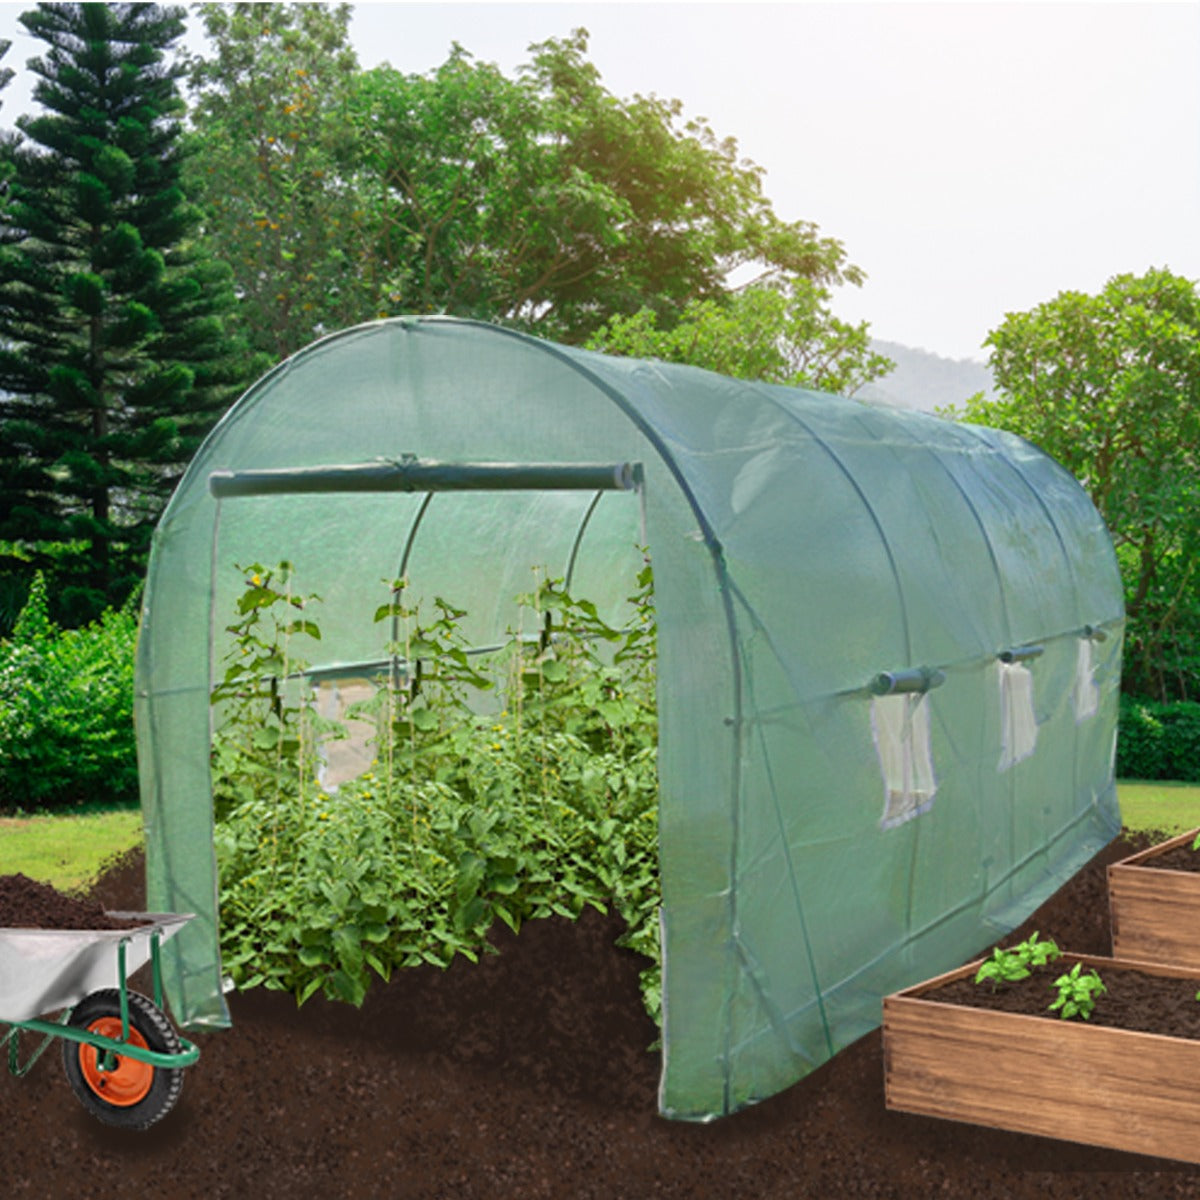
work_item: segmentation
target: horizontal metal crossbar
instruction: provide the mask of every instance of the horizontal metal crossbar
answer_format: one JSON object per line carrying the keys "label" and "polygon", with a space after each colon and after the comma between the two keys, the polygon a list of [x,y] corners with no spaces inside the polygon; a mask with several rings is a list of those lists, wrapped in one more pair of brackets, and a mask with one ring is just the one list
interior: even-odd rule
{"label": "horizontal metal crossbar", "polygon": [[539,491],[554,490],[638,490],[643,482],[642,463],[445,463],[406,458],[394,461],[361,464],[236,471],[216,470],[209,475],[209,491],[218,499],[279,494],[525,490]]}
{"label": "horizontal metal crossbar", "polygon": [[943,684],[946,677],[942,671],[926,667],[920,667],[879,673],[870,682],[868,691],[877,696],[901,693],[924,693]]}

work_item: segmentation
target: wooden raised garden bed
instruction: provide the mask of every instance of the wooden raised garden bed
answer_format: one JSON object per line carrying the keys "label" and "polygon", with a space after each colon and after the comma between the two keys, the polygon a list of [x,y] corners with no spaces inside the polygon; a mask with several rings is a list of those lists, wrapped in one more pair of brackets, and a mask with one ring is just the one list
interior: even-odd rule
{"label": "wooden raised garden bed", "polygon": [[[973,983],[979,961],[886,997],[882,1005],[886,1105],[892,1109],[1191,1162],[1200,1162],[1200,1000],[1200,970],[1065,954],[1018,984],[1005,984],[994,994],[988,984]],[[1062,1020],[1054,1013],[1038,1016],[973,1005],[1016,1001],[1015,989],[1031,989],[1026,1005],[1038,1011],[1054,998],[1052,982],[1078,962],[1099,972],[1110,993],[1098,998],[1091,1020]],[[1100,1023],[1115,1020],[1175,1029],[1174,1033],[1149,1032]],[[1194,1025],[1191,1037],[1178,1033]]]}
{"label": "wooden raised garden bed", "polygon": [[1108,865],[1108,889],[1114,957],[1200,969],[1200,852],[1190,849],[1198,831],[1194,830]]}

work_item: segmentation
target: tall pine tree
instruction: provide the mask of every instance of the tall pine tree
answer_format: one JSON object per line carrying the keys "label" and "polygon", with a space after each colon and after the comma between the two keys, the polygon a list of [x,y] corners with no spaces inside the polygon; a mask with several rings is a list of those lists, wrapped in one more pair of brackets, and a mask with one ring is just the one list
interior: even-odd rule
{"label": "tall pine tree", "polygon": [[24,138],[13,151],[0,305],[0,393],[0,436],[7,446],[0,463],[0,539],[86,543],[88,570],[66,615],[83,616],[100,604],[120,600],[140,576],[150,532],[173,486],[201,439],[256,367],[229,337],[225,320],[235,301],[228,271],[202,256],[192,239],[200,218],[181,187],[183,102],[176,83],[184,69],[167,57],[183,30],[183,9],[152,4],[42,3],[19,20],[48,49],[27,65],[38,78],[33,95],[43,112],[17,121]]}

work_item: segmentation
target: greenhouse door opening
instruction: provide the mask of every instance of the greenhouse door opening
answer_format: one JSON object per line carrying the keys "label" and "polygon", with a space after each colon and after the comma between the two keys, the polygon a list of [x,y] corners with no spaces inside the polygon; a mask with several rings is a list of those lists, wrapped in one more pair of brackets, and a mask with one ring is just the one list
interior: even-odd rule
{"label": "greenhouse door opening", "polygon": [[[377,466],[213,474],[209,488],[219,501],[212,553],[213,809],[217,824],[223,937],[248,924],[263,887],[285,890],[298,910],[296,962],[282,956],[269,977],[289,991],[358,1001],[374,972],[482,953],[489,927],[560,913],[577,917],[585,905],[615,906],[631,927],[625,942],[648,955],[647,1004],[658,998],[657,725],[652,587],[640,504],[603,498],[610,490],[641,498],[640,465],[430,464],[415,461]],[[361,570],[347,528],[366,520],[392,520],[394,554],[384,571]],[[526,559],[525,578],[500,579],[489,521],[517,532]],[[234,949],[225,963],[235,985],[244,986],[264,969]],[[338,912],[356,935],[322,930],[327,912]],[[599,549],[605,604],[592,602]],[[326,580],[327,596],[308,591],[313,578]],[[447,555],[447,528],[461,554]],[[281,550],[295,558],[272,566]]]}

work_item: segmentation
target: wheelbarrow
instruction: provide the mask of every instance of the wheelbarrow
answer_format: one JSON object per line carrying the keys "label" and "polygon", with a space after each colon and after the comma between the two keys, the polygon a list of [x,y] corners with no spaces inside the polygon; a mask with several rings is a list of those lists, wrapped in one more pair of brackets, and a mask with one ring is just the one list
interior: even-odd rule
{"label": "wheelbarrow", "polygon": [[[142,1131],[165,1116],[180,1097],[184,1068],[198,1061],[199,1049],[178,1034],[162,1009],[160,946],[185,924],[193,915],[113,912],[112,917],[146,920],[146,925],[112,930],[65,930],[0,927],[0,1028],[12,1026],[0,1040],[0,1050],[7,1044],[9,1069],[14,1076],[26,1075],[54,1038],[62,1039],[64,1068],[69,1084],[86,1110],[105,1124]],[[151,961],[154,1001],[128,988],[127,976]],[[21,1033],[45,1035],[23,1064],[19,1062]],[[56,1019],[40,1018],[59,1011]]]}

